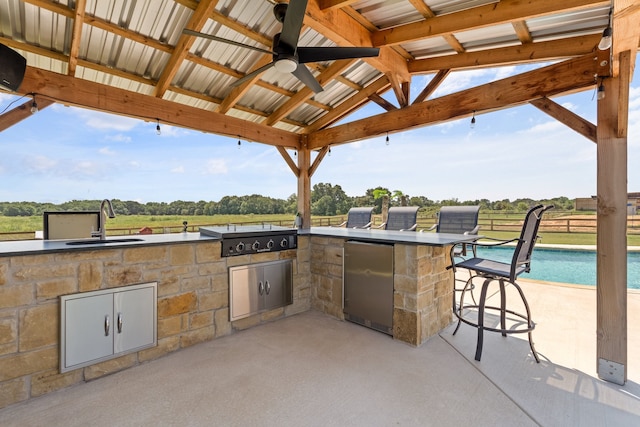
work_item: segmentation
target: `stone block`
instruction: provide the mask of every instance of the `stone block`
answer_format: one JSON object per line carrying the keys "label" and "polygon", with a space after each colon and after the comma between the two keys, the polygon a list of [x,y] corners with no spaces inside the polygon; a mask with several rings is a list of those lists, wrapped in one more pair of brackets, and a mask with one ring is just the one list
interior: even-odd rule
{"label": "stone block", "polygon": [[222,291],[214,292],[200,294],[198,298],[198,309],[201,311],[216,310],[222,308],[228,307],[229,301],[229,292],[226,290]]}
{"label": "stone block", "polygon": [[19,266],[39,266],[52,263],[56,260],[56,254],[38,254],[40,255],[22,256],[15,256],[11,258],[11,263],[14,267]]}
{"label": "stone block", "polygon": [[221,259],[221,242],[217,241],[216,242],[202,243],[195,245],[196,262],[199,264],[202,263],[210,263],[218,261]]}
{"label": "stone block", "polygon": [[145,280],[158,281],[158,297],[162,297],[175,294],[180,292],[180,283],[179,278],[174,276],[170,276],[166,274],[159,275],[161,276],[153,279],[145,276]]}
{"label": "stone block", "polygon": [[167,246],[144,246],[146,247],[131,248],[123,251],[123,263],[128,264],[132,264],[143,263],[152,265],[161,264],[166,264],[167,254],[168,253]]}
{"label": "stone block", "polygon": [[139,362],[144,362],[155,359],[177,350],[180,346],[180,336],[172,336],[163,339],[159,339],[157,346],[149,349],[141,350],[138,354],[138,358]]}
{"label": "stone block", "polygon": [[393,338],[415,346],[419,345],[418,340],[420,335],[418,319],[418,314],[415,312],[394,308],[393,315]]}
{"label": "stone block", "polygon": [[28,383],[26,378],[19,378],[15,380],[2,383],[0,387],[0,409],[7,406],[29,399]]}
{"label": "stone block", "polygon": [[39,300],[57,299],[61,295],[72,294],[78,292],[78,283],[76,278],[61,278],[59,279],[49,280],[36,283],[36,298]]}
{"label": "stone block", "polygon": [[181,291],[206,290],[211,290],[211,282],[210,277],[206,276],[200,276],[196,277],[185,278],[181,282]]}
{"label": "stone block", "polygon": [[140,265],[128,266],[119,265],[115,266],[108,266],[105,270],[104,282],[107,288],[123,286],[142,282],[142,268]]}
{"label": "stone block", "polygon": [[180,338],[180,347],[185,348],[203,342],[212,340],[215,335],[215,326],[211,325],[203,328],[190,331],[183,334]]}
{"label": "stone block", "polygon": [[100,289],[102,287],[103,275],[103,266],[102,262],[96,261],[82,262],[78,267],[78,292],[84,292],[91,291]]}
{"label": "stone block", "polygon": [[233,329],[240,330],[242,330],[250,328],[256,326],[260,324],[260,317],[256,315],[257,316],[252,316],[234,321],[231,324]]}
{"label": "stone block", "polygon": [[0,309],[7,308],[13,308],[33,304],[35,301],[35,296],[34,285],[30,284],[20,284],[11,286],[7,285],[0,287]]}
{"label": "stone block", "polygon": [[[77,278],[77,264],[55,264],[39,265],[28,265],[18,266],[14,269],[13,278],[18,282],[22,282],[42,280],[48,280],[52,278],[61,278],[65,277],[72,278]],[[12,259],[20,258],[19,256]],[[29,257],[21,257],[24,258],[31,258]]]}
{"label": "stone block", "polygon": [[57,303],[43,305],[25,309],[20,311],[19,320],[20,335],[19,340],[19,348],[20,352],[26,352],[37,348],[55,345],[58,343],[59,327],[59,304]]}
{"label": "stone block", "polygon": [[15,316],[10,316],[12,317],[0,318],[0,355],[18,352],[18,335],[17,331],[18,331],[17,325],[18,323]]}
{"label": "stone block", "polygon": [[133,353],[89,366],[84,368],[84,377],[87,381],[120,371],[133,366],[137,363],[137,357],[136,353]]}
{"label": "stone block", "polygon": [[223,308],[225,309],[216,310],[214,314],[215,334],[216,338],[223,336],[229,335],[232,331],[231,323],[229,320],[229,308]]}
{"label": "stone block", "polygon": [[208,311],[206,312],[196,313],[189,315],[189,329],[192,330],[198,329],[214,325],[213,311]]}
{"label": "stone block", "polygon": [[408,293],[413,294],[418,294],[418,285],[419,287],[418,279],[414,276],[401,275],[395,274],[394,277],[394,289],[398,292]]}
{"label": "stone block", "polygon": [[181,265],[193,265],[195,262],[195,251],[193,245],[188,245],[183,244],[179,245],[173,245],[169,247],[169,259],[170,265],[174,266]]}
{"label": "stone block", "polygon": [[186,330],[186,326],[183,326],[183,315],[178,315],[180,316],[176,316],[160,319],[158,319],[157,327],[158,339],[162,339],[171,336],[180,334],[184,330]]}
{"label": "stone block", "polygon": [[226,274],[227,270],[226,262],[211,262],[213,263],[200,264],[197,268],[197,274],[201,276],[215,275],[219,275]]}
{"label": "stone block", "polygon": [[33,375],[31,379],[31,396],[35,397],[57,390],[79,383],[83,381],[83,373],[81,369],[79,369],[60,374],[58,370],[56,369]]}
{"label": "stone block", "polygon": [[167,317],[189,312],[195,310],[197,302],[197,297],[194,291],[162,299],[158,301],[158,317],[161,318]]}
{"label": "stone block", "polygon": [[225,291],[229,289],[229,278],[227,273],[225,272],[226,273],[216,275],[211,278],[212,282],[212,289],[214,292]]}
{"label": "stone block", "polygon": [[284,307],[281,307],[276,309],[261,313],[260,318],[261,316],[261,321],[264,322],[271,321],[280,318],[284,316]]}
{"label": "stone block", "polygon": [[5,262],[0,262],[0,286],[1,286],[5,285],[8,281],[8,269],[9,271],[8,261],[3,261]]}
{"label": "stone block", "polygon": [[58,348],[47,348],[25,353],[20,353],[0,358],[0,381],[4,381],[35,373],[56,368],[58,364]]}

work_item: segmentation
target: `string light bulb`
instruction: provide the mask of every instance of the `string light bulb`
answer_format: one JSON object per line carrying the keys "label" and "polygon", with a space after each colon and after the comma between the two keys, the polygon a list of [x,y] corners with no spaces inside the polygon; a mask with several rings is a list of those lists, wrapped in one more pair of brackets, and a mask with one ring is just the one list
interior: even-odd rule
{"label": "string light bulb", "polygon": [[603,32],[602,37],[598,45],[598,49],[601,50],[606,50],[612,47],[612,35],[611,20],[611,16],[612,10],[610,10],[609,13],[608,24],[606,28],[605,28]]}
{"label": "string light bulb", "polygon": [[389,133],[387,132],[386,138],[385,140],[385,144],[388,146],[390,143]]}
{"label": "string light bulb", "polygon": [[475,128],[476,121],[475,114],[476,111],[474,109],[470,125],[470,128],[473,129]]}
{"label": "string light bulb", "polygon": [[239,138],[237,144],[238,149],[242,148],[241,147],[241,141]]}
{"label": "string light bulb", "polygon": [[36,100],[36,96],[35,93],[31,93],[33,99],[32,102],[30,109],[30,112],[33,114],[37,113],[39,110]]}
{"label": "string light bulb", "polygon": [[157,135],[161,135],[161,131],[159,119],[157,117],[156,133]]}
{"label": "string light bulb", "polygon": [[328,152],[328,156],[331,156],[331,148],[329,145]]}

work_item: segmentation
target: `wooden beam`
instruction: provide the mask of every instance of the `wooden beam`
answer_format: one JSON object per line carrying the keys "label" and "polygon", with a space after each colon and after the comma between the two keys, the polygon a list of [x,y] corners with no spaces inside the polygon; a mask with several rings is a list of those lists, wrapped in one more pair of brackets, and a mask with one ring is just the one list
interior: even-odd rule
{"label": "wooden beam", "polygon": [[[0,116],[0,132],[1,132],[18,123],[23,120],[35,115],[31,112],[32,98],[24,103],[1,115]],[[55,102],[48,99],[42,99],[38,98],[36,101],[39,110],[42,110]]]}
{"label": "wooden beam", "polygon": [[576,114],[546,97],[530,101],[532,105],[544,112],[595,143],[597,142],[597,127],[592,123],[584,119]]}
{"label": "wooden beam", "polygon": [[21,94],[35,93],[40,97],[48,98],[57,102],[145,120],[154,120],[158,118],[161,122],[200,131],[234,137],[275,146],[280,146],[299,149],[299,136],[293,133],[232,117],[150,96],[71,77],[28,66],[23,81],[19,90]]}
{"label": "wooden beam", "polygon": [[[256,81],[260,79],[261,74],[257,74],[245,81],[240,85],[233,87],[222,103],[218,106],[217,112],[225,114],[245,95]],[[272,55],[268,54],[265,54],[255,63],[249,73],[250,73],[268,64],[272,61]]]}
{"label": "wooden beam", "polygon": [[638,47],[640,40],[640,27],[637,22],[640,22],[640,2],[632,0],[613,0],[613,5],[612,48],[611,50],[613,62],[613,76],[618,76],[621,70],[618,62],[619,58],[619,54],[626,51],[630,52],[632,75],[635,64]]}
{"label": "wooden beam", "polygon": [[397,110],[398,108],[382,97],[376,93],[371,93],[373,94],[369,95],[369,99],[377,104],[384,109],[388,111]]}
{"label": "wooden beam", "polygon": [[291,157],[285,148],[278,146],[276,146],[276,148],[283,158],[296,177],[299,177],[300,171]]}
{"label": "wooden beam", "polygon": [[310,151],[307,147],[298,150],[298,168],[300,172],[298,176],[298,184],[297,188],[298,202],[298,211],[301,215],[302,221],[301,229],[309,229],[311,224],[311,189],[309,169],[310,169]]}
{"label": "wooden beam", "polygon": [[501,0],[501,1],[439,16],[422,21],[398,26],[375,32],[372,36],[373,45],[379,47],[395,45],[412,41],[441,36],[448,34],[482,28],[546,15],[561,12],[568,12],[587,9],[597,6],[609,6],[611,1],[595,0],[565,0],[561,2],[556,0],[539,0],[533,1],[511,0]]}
{"label": "wooden beam", "polygon": [[86,5],[86,0],[77,0],[75,3],[75,11],[73,29],[71,38],[69,60],[67,73],[71,76],[74,76],[75,74],[80,46]]}
{"label": "wooden beam", "polygon": [[309,135],[309,148],[316,149],[326,145],[336,145],[380,135],[389,132],[405,131],[413,128],[447,121],[471,115],[473,111],[491,111],[517,105],[546,96],[552,96],[580,89],[594,85],[594,75],[608,72],[600,67],[599,62],[593,54],[546,67],[424,102],[404,108],[326,129],[321,130]]}
{"label": "wooden beam", "polygon": [[[349,47],[354,46],[372,46],[371,33],[341,9],[324,11],[319,8],[317,0],[309,0],[307,7],[304,23],[316,31],[333,41],[339,46]],[[411,81],[407,68],[407,62],[403,57],[391,48],[382,48],[378,57],[372,58],[364,58],[363,60],[375,68],[388,75],[391,81],[394,74],[400,82]]]}
{"label": "wooden beam", "polygon": [[445,69],[439,71],[431,80],[428,84],[414,100],[414,104],[422,102],[426,100],[441,84],[444,80],[449,74],[451,70],[449,69]]}
{"label": "wooden beam", "polygon": [[411,61],[407,67],[412,74],[435,72],[442,69],[456,70],[507,65],[567,58],[581,56],[593,51],[601,38],[600,34],[568,38],[545,42],[539,42],[495,49],[449,55],[433,58]]}
{"label": "wooden beam", "polygon": [[[620,76],[604,80],[606,96],[598,101],[597,152],[597,318],[597,371],[600,378],[622,385],[627,381],[627,212],[627,138],[618,136],[617,127],[621,116],[628,116],[628,103],[623,104],[619,101],[626,98],[620,91],[629,91],[629,87],[620,84]],[[631,67],[630,60],[631,54],[629,53],[617,59],[620,65],[620,74],[629,74]]]}
{"label": "wooden beam", "polygon": [[314,160],[309,170],[309,176],[312,177],[315,172],[321,163],[321,162],[328,152],[330,148],[330,146],[325,146],[320,149],[317,156]]}
{"label": "wooden beam", "polygon": [[318,6],[321,10],[336,9],[342,8],[350,5],[354,3],[359,0],[318,0]]}
{"label": "wooden beam", "polygon": [[[189,51],[195,40],[194,36],[182,34],[179,39],[172,54],[169,59],[157,83],[155,90],[155,96],[161,98],[171,83],[180,66],[189,53]],[[219,0],[200,0],[197,7],[191,16],[185,27],[195,31],[200,31],[216,6]]]}
{"label": "wooden beam", "polygon": [[[431,9],[431,8],[424,3],[424,0],[408,0],[414,7],[419,12],[427,19],[435,17],[436,15]],[[445,40],[456,52],[461,53],[465,51],[465,49],[455,36],[452,34],[444,34],[443,37]]]}

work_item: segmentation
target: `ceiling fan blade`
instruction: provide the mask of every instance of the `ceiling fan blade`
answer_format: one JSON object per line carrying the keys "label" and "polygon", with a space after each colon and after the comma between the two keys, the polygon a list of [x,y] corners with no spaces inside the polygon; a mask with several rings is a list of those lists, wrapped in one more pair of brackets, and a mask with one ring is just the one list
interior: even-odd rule
{"label": "ceiling fan blade", "polygon": [[230,85],[233,87],[239,86],[242,84],[246,81],[251,79],[267,70],[273,66],[275,62],[271,62],[271,63],[265,65],[247,74],[233,83],[233,84]]}
{"label": "ceiling fan blade", "polygon": [[291,73],[308,87],[316,93],[322,92],[323,90],[322,86],[318,82],[313,75],[306,66],[302,64],[298,64],[298,66],[296,70]]}
{"label": "ceiling fan blade", "polygon": [[184,28],[182,32],[185,34],[193,36],[200,37],[220,42],[240,47],[251,49],[262,53],[269,54],[273,54],[273,52],[268,50],[253,46],[230,40],[219,37],[203,33]]}
{"label": "ceiling fan blade", "polygon": [[293,53],[297,47],[300,34],[307,5],[307,0],[291,0],[288,5],[280,37],[280,43],[284,43],[292,49]]}
{"label": "ceiling fan blade", "polygon": [[379,55],[379,48],[357,47],[299,47],[297,51],[298,59],[299,63],[317,62],[344,59],[348,59],[370,57],[375,57]]}

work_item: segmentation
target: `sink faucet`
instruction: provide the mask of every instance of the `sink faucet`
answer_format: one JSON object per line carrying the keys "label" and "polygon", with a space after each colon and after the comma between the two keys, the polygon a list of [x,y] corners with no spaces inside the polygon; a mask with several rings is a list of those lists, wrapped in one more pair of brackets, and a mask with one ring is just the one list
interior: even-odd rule
{"label": "sink faucet", "polygon": [[102,240],[106,240],[106,226],[107,214],[109,218],[115,218],[115,213],[111,201],[105,198],[101,203],[100,208],[100,230],[97,232],[92,232],[91,235],[93,237],[98,237]]}

